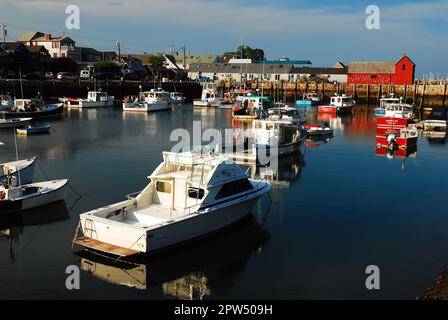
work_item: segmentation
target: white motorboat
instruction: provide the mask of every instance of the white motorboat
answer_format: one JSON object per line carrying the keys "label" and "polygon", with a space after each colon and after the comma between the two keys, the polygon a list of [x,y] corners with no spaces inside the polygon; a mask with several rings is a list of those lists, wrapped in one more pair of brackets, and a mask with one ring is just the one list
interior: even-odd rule
{"label": "white motorboat", "polygon": [[246,173],[238,166],[225,157],[202,151],[185,153],[163,152],[163,161],[150,176],[151,182],[136,197],[128,196],[128,200],[80,214],[80,227],[84,236],[76,237],[74,242],[79,245],[111,254],[125,256],[140,253],[147,253],[174,246],[215,232],[235,223],[248,215],[259,198],[272,189],[268,182],[249,179]]}
{"label": "white motorboat", "polygon": [[380,104],[379,107],[374,110],[376,116],[384,116],[386,112],[386,106],[393,103],[402,103],[402,98],[400,97],[396,97],[395,94],[391,93],[389,97],[384,97],[379,100]]}
{"label": "white motorboat", "polygon": [[[11,182],[9,184],[13,186],[17,186],[21,184],[27,184],[32,182],[34,174],[35,166],[35,157],[29,159],[16,161],[5,163],[0,164],[0,184],[4,185],[8,184],[8,175]],[[20,179],[18,178],[20,173]]]}
{"label": "white motorboat", "polygon": [[170,94],[171,102],[177,104],[179,104],[185,102],[185,98],[181,92],[171,92]]}
{"label": "white motorboat", "polygon": [[87,99],[79,99],[79,108],[96,108],[109,107],[113,106],[114,98],[114,96],[108,96],[107,92],[97,91],[89,91],[88,94]]}
{"label": "white motorboat", "polygon": [[17,187],[10,187],[0,186],[0,214],[11,213],[35,208],[59,201],[63,200],[68,182],[68,179],[61,180],[47,181],[22,185]]}
{"label": "white motorboat", "polygon": [[140,96],[138,101],[130,102],[123,102],[123,111],[142,112],[160,111],[167,110],[171,110],[171,102],[170,93],[161,89],[152,89],[149,91],[141,92]]}
{"label": "white motorboat", "polygon": [[194,106],[199,107],[220,107],[221,105],[221,99],[220,99],[218,91],[213,83],[204,83],[203,86],[202,92],[201,99],[195,99],[193,103]]}
{"label": "white motorboat", "polygon": [[274,107],[267,109],[268,115],[268,119],[275,120],[289,121],[294,124],[302,124],[306,122],[307,120],[306,118],[301,116],[297,108],[290,107],[286,105],[282,106]]}
{"label": "white motorboat", "polygon": [[14,118],[10,119],[0,119],[0,129],[14,128],[21,127],[28,125],[31,122],[32,118]]}
{"label": "white motorboat", "polygon": [[422,121],[423,125],[423,129],[426,131],[439,131],[446,132],[447,129],[448,115],[447,109],[444,107],[434,107],[431,111],[431,113],[426,120]]}
{"label": "white motorboat", "polygon": [[333,135],[334,131],[329,125],[328,123],[323,124],[325,125],[313,124],[305,124],[304,127],[307,132],[309,136],[328,136]]}
{"label": "white motorboat", "polygon": [[318,108],[318,112],[321,113],[331,113],[336,114],[346,112],[351,112],[353,108],[356,103],[352,96],[348,96],[344,94],[340,95],[336,95],[330,98],[330,104],[328,105],[319,105]]}

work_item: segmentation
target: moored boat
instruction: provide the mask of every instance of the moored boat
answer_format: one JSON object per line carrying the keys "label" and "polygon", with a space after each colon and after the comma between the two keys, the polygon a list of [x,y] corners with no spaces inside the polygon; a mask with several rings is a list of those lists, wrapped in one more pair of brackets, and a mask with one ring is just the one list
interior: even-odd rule
{"label": "moored boat", "polygon": [[13,128],[22,127],[27,125],[31,122],[32,118],[13,118],[9,119],[0,119],[0,129]]}
{"label": "moored boat", "polygon": [[301,100],[297,100],[296,102],[296,106],[300,107],[301,106],[311,106],[318,105],[322,100],[321,96],[318,94],[314,92],[310,93],[304,93],[303,95],[303,99]]}
{"label": "moored boat", "polygon": [[131,102],[127,101],[123,101],[123,111],[140,112],[147,112],[156,111],[171,110],[171,102],[170,93],[161,89],[152,89],[149,91],[141,92],[138,101]]}
{"label": "moored boat", "polygon": [[74,243],[85,247],[115,255],[124,256],[140,253],[148,253],[178,245],[213,233],[237,222],[249,214],[258,199],[272,189],[268,182],[249,179],[245,172],[226,158],[207,152],[200,151],[179,153],[163,152],[163,161],[150,176],[151,181],[136,197],[129,196],[128,200],[80,214],[80,227],[84,236],[74,238]]}
{"label": "moored boat", "polygon": [[62,180],[57,180],[26,184],[15,187],[9,187],[0,186],[0,214],[17,212],[35,208],[63,200],[68,182],[67,178]]}
{"label": "moored boat", "polygon": [[385,111],[384,115],[377,117],[377,126],[379,127],[397,130],[404,128],[414,121],[415,115],[413,106],[409,104],[399,103],[390,103],[385,105]]}
{"label": "moored boat", "polygon": [[49,133],[49,131],[51,127],[50,125],[37,125],[35,126],[29,126],[22,128],[20,128],[16,129],[17,134],[24,135],[29,135],[44,134]]}
{"label": "moored boat", "polygon": [[426,120],[422,121],[423,123],[423,129],[426,131],[439,131],[446,132],[447,129],[448,115],[447,109],[444,107],[434,107],[431,111],[431,113]]}
{"label": "moored boat", "polygon": [[218,91],[213,83],[204,83],[203,86],[202,90],[201,99],[195,99],[193,103],[194,107],[220,107],[221,105],[221,99],[220,99]]}
{"label": "moored boat", "polygon": [[[31,183],[33,180],[36,160],[34,156],[33,158],[4,163],[0,164],[0,184],[5,185],[9,184],[13,186],[18,186],[20,183],[25,184]],[[9,175],[9,181],[7,180]],[[20,179],[18,178],[20,174]]]}
{"label": "moored boat", "polygon": [[353,107],[356,103],[352,96],[348,96],[344,94],[340,95],[336,95],[332,97],[331,97],[329,105],[319,105],[318,108],[318,112],[321,113],[331,113],[335,114],[347,112],[351,112],[353,108]]}
{"label": "moored boat", "polygon": [[171,102],[177,104],[183,103],[185,102],[185,98],[183,94],[180,92],[171,92],[170,94]]}
{"label": "moored boat", "polygon": [[63,103],[48,105],[46,105],[42,98],[39,97],[31,99],[14,99],[14,107],[13,111],[5,112],[6,111],[0,112],[0,118],[6,119],[21,118],[30,118],[34,119],[47,118],[52,118],[61,117],[63,112]]}
{"label": "moored boat", "polygon": [[87,99],[79,99],[78,102],[79,108],[93,108],[112,107],[114,102],[114,96],[108,96],[107,92],[99,91],[89,91],[88,94]]}
{"label": "moored boat", "polygon": [[273,106],[272,102],[270,98],[266,96],[245,96],[241,97],[234,107],[233,106],[232,117],[235,119],[244,120],[248,120],[252,121],[254,119],[258,119],[262,118],[264,113],[271,107]]}
{"label": "moored boat", "polygon": [[324,123],[324,125],[314,124],[304,124],[304,127],[308,134],[308,136],[328,136],[333,135],[334,130],[330,127],[328,123]]}
{"label": "moored boat", "polygon": [[411,147],[416,145],[418,137],[418,130],[412,125],[405,128],[401,128],[399,131],[385,135],[376,135],[376,143],[378,147],[387,147],[393,149],[401,149]]}

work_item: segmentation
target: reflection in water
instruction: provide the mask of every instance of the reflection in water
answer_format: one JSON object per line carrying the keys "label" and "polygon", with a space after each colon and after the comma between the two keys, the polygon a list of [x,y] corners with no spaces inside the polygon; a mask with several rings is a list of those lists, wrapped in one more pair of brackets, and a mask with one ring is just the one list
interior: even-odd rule
{"label": "reflection in water", "polygon": [[423,131],[423,136],[425,136],[427,140],[430,145],[435,145],[439,144],[444,145],[446,144],[446,140],[447,132],[445,131]]}
{"label": "reflection in water", "polygon": [[277,168],[273,168],[268,166],[263,166],[254,164],[248,165],[243,165],[242,163],[243,168],[250,168],[250,174],[251,178],[256,179],[262,179],[270,182],[274,188],[277,187],[289,187],[295,182],[299,180],[302,170],[305,165],[304,157],[301,151],[297,152],[299,153],[289,155],[278,159],[278,164]]}
{"label": "reflection in water", "polygon": [[23,235],[24,226],[29,226],[42,225],[67,220],[69,217],[68,210],[64,201],[60,201],[49,205],[20,213],[8,214],[0,215],[0,240],[9,241],[10,243],[10,255],[11,261],[15,262],[17,255],[17,250],[19,250],[21,246],[21,242]]}
{"label": "reflection in water", "polygon": [[395,158],[400,158],[401,160],[401,169],[404,170],[405,168],[405,164],[406,158],[411,158],[415,159],[417,155],[417,145],[414,145],[404,149],[392,149],[387,147],[383,147],[377,146],[376,151],[377,152],[375,152],[377,156],[385,156],[387,159],[392,160]]}
{"label": "reflection in water", "polygon": [[152,255],[139,255],[121,260],[85,249],[75,254],[81,258],[80,267],[91,275],[100,279],[116,285],[122,285],[134,288],[143,289],[157,286],[161,286],[161,292],[166,296],[182,299],[201,299],[213,294],[213,285],[220,287],[231,286],[235,279],[245,267],[252,254],[261,252],[261,247],[269,238],[268,232],[250,215],[240,223],[221,233],[200,242],[196,241],[190,245]]}

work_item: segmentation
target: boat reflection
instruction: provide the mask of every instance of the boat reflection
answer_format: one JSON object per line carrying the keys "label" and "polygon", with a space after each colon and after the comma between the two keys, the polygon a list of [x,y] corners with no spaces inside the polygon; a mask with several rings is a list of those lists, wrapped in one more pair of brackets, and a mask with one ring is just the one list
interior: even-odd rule
{"label": "boat reflection", "polygon": [[251,214],[240,223],[206,241],[151,255],[139,255],[132,257],[123,258],[117,261],[116,257],[112,257],[85,249],[74,254],[81,258],[80,265],[81,269],[94,277],[115,285],[125,286],[137,289],[147,289],[160,286],[163,295],[179,299],[201,299],[213,294],[213,283],[220,287],[232,285],[252,255],[260,251],[262,246],[269,238],[268,232],[257,222]]}
{"label": "boat reflection", "polygon": [[254,164],[250,164],[240,163],[241,166],[246,169],[250,168],[250,174],[251,178],[261,180],[259,179],[263,179],[270,182],[273,188],[289,187],[297,181],[300,177],[302,170],[305,165],[305,161],[302,152],[298,152],[278,159],[278,163],[276,167],[264,166]]}
{"label": "boat reflection", "polygon": [[20,213],[13,213],[0,215],[0,240],[9,241],[10,243],[10,255],[11,261],[15,261],[17,257],[16,248],[20,246],[21,240],[23,236],[25,226],[38,226],[63,221],[69,219],[69,212],[64,201],[61,201],[51,204],[31,210],[24,211]]}
{"label": "boat reflection", "polygon": [[429,144],[432,145],[442,144],[442,145],[446,144],[447,132],[445,131],[423,131],[423,136],[425,136]]}

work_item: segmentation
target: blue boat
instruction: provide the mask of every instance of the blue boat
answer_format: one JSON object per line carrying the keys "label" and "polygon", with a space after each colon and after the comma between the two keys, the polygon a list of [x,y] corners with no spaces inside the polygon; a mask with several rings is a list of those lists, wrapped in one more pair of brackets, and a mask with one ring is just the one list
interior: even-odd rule
{"label": "blue boat", "polygon": [[301,107],[314,106],[319,104],[322,100],[319,94],[318,94],[314,92],[312,93],[307,93],[303,95],[303,99],[302,100],[298,100],[296,101],[296,105],[297,107]]}
{"label": "blue boat", "polygon": [[38,126],[28,126],[23,128],[17,129],[16,128],[17,134],[26,135],[31,135],[49,133],[51,126],[49,125],[42,125]]}

